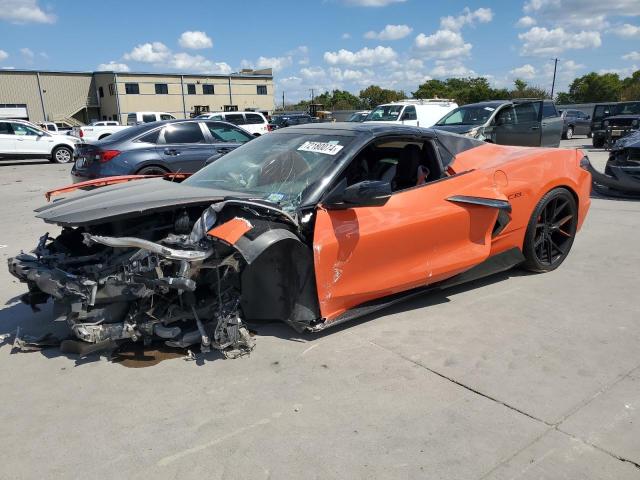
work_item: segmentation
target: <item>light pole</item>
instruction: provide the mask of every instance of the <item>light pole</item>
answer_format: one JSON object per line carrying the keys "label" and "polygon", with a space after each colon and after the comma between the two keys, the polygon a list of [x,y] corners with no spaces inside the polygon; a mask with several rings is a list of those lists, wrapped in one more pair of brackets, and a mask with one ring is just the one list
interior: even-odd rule
{"label": "light pole", "polygon": [[556,72],[557,68],[558,58],[555,58],[554,61],[554,68],[552,85],[551,92],[551,98],[553,101],[554,96],[554,92],[556,77]]}

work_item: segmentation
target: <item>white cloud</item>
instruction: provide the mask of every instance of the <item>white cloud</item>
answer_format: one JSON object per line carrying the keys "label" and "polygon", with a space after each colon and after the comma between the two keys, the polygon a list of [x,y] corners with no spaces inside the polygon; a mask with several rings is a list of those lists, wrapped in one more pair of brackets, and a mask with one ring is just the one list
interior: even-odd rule
{"label": "white cloud", "polygon": [[414,42],[416,49],[429,57],[434,57],[443,59],[468,56],[472,48],[471,44],[465,42],[461,34],[458,32],[446,30],[439,30],[433,34],[428,36],[421,33],[416,37]]}
{"label": "white cloud", "polygon": [[256,67],[260,69],[267,68],[272,68],[274,72],[279,71],[291,65],[292,63],[292,56],[278,57],[266,57],[260,56],[256,63]]}
{"label": "white cloud", "polygon": [[125,53],[124,58],[126,60],[130,60],[145,63],[161,63],[167,61],[171,55],[171,51],[167,46],[160,42],[152,42],[138,45],[129,53]]}
{"label": "white cloud", "polygon": [[369,31],[364,34],[364,37],[368,39],[376,39],[385,41],[392,40],[398,40],[404,38],[410,34],[413,30],[412,28],[406,25],[395,25],[387,24],[382,31],[378,32],[373,31]]}
{"label": "white cloud", "polygon": [[533,26],[536,25],[536,20],[533,18],[529,16],[524,16],[520,18],[516,24],[516,27],[524,28],[528,28]]}
{"label": "white cloud", "polygon": [[444,78],[455,77],[462,77],[477,76],[476,72],[471,69],[469,69],[460,62],[456,60],[452,61],[436,61],[436,65],[429,73],[434,77]]}
{"label": "white cloud", "polygon": [[513,77],[527,80],[535,77],[537,72],[533,66],[529,64],[524,65],[513,69],[509,72]]}
{"label": "white cloud", "polygon": [[191,49],[202,49],[211,48],[213,45],[212,39],[203,31],[184,31],[181,35],[178,41],[179,45],[184,48]]}
{"label": "white cloud", "polygon": [[324,58],[325,62],[332,65],[342,64],[356,66],[369,66],[386,63],[396,59],[397,53],[390,47],[378,46],[372,49],[366,47],[355,52],[344,49],[342,49],[337,52],[324,52]]}
{"label": "white cloud", "polygon": [[342,69],[334,67],[330,67],[329,70],[329,74],[335,81],[342,82],[352,82],[360,84],[370,83],[370,79],[374,76],[374,72],[368,69],[362,70],[346,69]]}
{"label": "white cloud", "polygon": [[109,63],[103,63],[98,65],[97,70],[100,71],[126,72],[130,72],[129,66],[123,63],[118,63],[114,61],[110,61]]}
{"label": "white cloud", "polygon": [[384,7],[392,4],[405,2],[407,0],[344,0],[345,4],[353,6],[368,7]]}
{"label": "white cloud", "polygon": [[192,55],[184,52],[180,52],[171,55],[167,63],[162,65],[172,69],[202,73],[223,74],[228,74],[232,72],[232,67],[225,62],[214,62],[201,55]]}
{"label": "white cloud", "polygon": [[0,0],[0,20],[8,21],[15,24],[36,23],[46,23],[50,24],[56,22],[57,18],[53,13],[44,11],[38,4],[38,0]]}
{"label": "white cloud", "polygon": [[640,26],[632,25],[627,23],[619,27],[612,29],[612,32],[621,37],[626,38],[640,38]]}
{"label": "white cloud", "polygon": [[534,15],[537,19],[546,21],[554,25],[569,29],[574,28],[601,30],[609,26],[607,16],[637,16],[639,12],[637,0],[609,0],[605,2],[601,0],[527,0],[523,6],[524,13]]}
{"label": "white cloud", "polygon": [[2,61],[6,59],[9,55],[6,51],[2,50],[0,50],[0,61]]}
{"label": "white cloud", "polygon": [[341,35],[342,40],[343,39],[346,40],[351,38],[351,34],[346,32]]}
{"label": "white cloud", "polygon": [[320,67],[305,67],[300,70],[300,75],[306,80],[314,80],[318,78],[325,77],[326,73],[324,69]]}
{"label": "white cloud", "polygon": [[596,48],[602,44],[601,40],[600,33],[595,31],[567,32],[561,27],[550,29],[542,27],[533,27],[528,31],[518,35],[519,39],[523,41],[521,53],[523,55],[544,56],[557,54],[567,50],[573,49]]}
{"label": "white cloud", "polygon": [[[632,51],[622,56],[622,59],[629,61],[640,61],[640,51]],[[1,53],[0,55],[0,59],[2,57]]]}
{"label": "white cloud", "polygon": [[602,74],[613,73],[619,75],[620,78],[630,77],[634,72],[640,69],[639,65],[634,64],[629,67],[618,69],[600,69],[597,73]]}
{"label": "white cloud", "polygon": [[489,23],[493,18],[493,11],[489,8],[479,8],[472,12],[467,6],[461,15],[455,17],[451,16],[442,17],[440,20],[440,27],[444,30],[453,30],[457,31],[466,25],[472,25],[476,22],[481,23]]}

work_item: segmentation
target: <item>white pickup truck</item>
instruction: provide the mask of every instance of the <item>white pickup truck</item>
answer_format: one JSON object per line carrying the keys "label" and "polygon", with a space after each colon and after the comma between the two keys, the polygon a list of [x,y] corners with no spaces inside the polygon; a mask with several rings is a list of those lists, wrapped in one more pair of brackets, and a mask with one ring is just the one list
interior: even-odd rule
{"label": "white pickup truck", "polygon": [[99,122],[94,122],[87,126],[78,127],[74,127],[71,134],[85,142],[96,141],[101,140],[116,132],[130,127],[128,126],[122,126],[116,121],[97,121]]}

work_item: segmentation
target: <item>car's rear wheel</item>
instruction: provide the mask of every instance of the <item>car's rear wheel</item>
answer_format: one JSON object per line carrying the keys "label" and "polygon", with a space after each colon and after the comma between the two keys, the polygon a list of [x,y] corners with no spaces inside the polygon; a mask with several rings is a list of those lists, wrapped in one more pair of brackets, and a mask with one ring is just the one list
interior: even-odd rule
{"label": "car's rear wheel", "polygon": [[565,136],[565,137],[567,140],[571,140],[573,137],[573,127],[569,126],[567,129]]}
{"label": "car's rear wheel", "polygon": [[73,152],[71,148],[66,146],[60,146],[55,148],[52,152],[51,160],[52,162],[62,164],[71,162],[73,158]]}
{"label": "car's rear wheel", "polygon": [[604,139],[605,138],[599,138],[593,137],[593,147],[596,148],[601,148],[603,147],[605,142]]}
{"label": "car's rear wheel", "polygon": [[137,172],[138,175],[163,175],[169,172],[168,170],[162,167],[154,165],[152,165],[144,167]]}
{"label": "car's rear wheel", "polygon": [[526,260],[523,265],[526,269],[536,272],[545,272],[554,270],[565,260],[572,246],[577,229],[578,213],[577,203],[573,195],[566,188],[556,188],[543,196],[536,206],[529,222],[526,233],[523,251]]}

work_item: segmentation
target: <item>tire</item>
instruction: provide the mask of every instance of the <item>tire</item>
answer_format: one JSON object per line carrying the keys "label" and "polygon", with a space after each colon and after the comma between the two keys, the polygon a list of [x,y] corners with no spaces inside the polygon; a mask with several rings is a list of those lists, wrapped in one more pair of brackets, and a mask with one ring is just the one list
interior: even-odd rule
{"label": "tire", "polygon": [[523,249],[525,260],[523,267],[528,270],[541,273],[554,270],[561,265],[569,253],[573,243],[577,229],[578,213],[578,206],[573,194],[564,188],[556,188],[544,195],[535,207],[527,227]]}
{"label": "tire", "polygon": [[601,138],[593,137],[593,139],[592,143],[594,148],[603,148],[605,143],[604,138]]}
{"label": "tire", "polygon": [[62,164],[69,163],[73,161],[73,151],[70,147],[66,146],[58,146],[52,151],[51,160],[53,163],[57,163]]}
{"label": "tire", "polygon": [[587,138],[592,138],[592,134],[593,135],[591,131],[590,130],[587,134]]}
{"label": "tire", "polygon": [[573,132],[574,134],[573,127],[571,126],[569,126],[565,134],[565,139],[570,140],[573,138]]}
{"label": "tire", "polygon": [[144,167],[135,173],[138,175],[163,175],[170,172],[168,170],[162,167],[154,165],[151,165]]}

